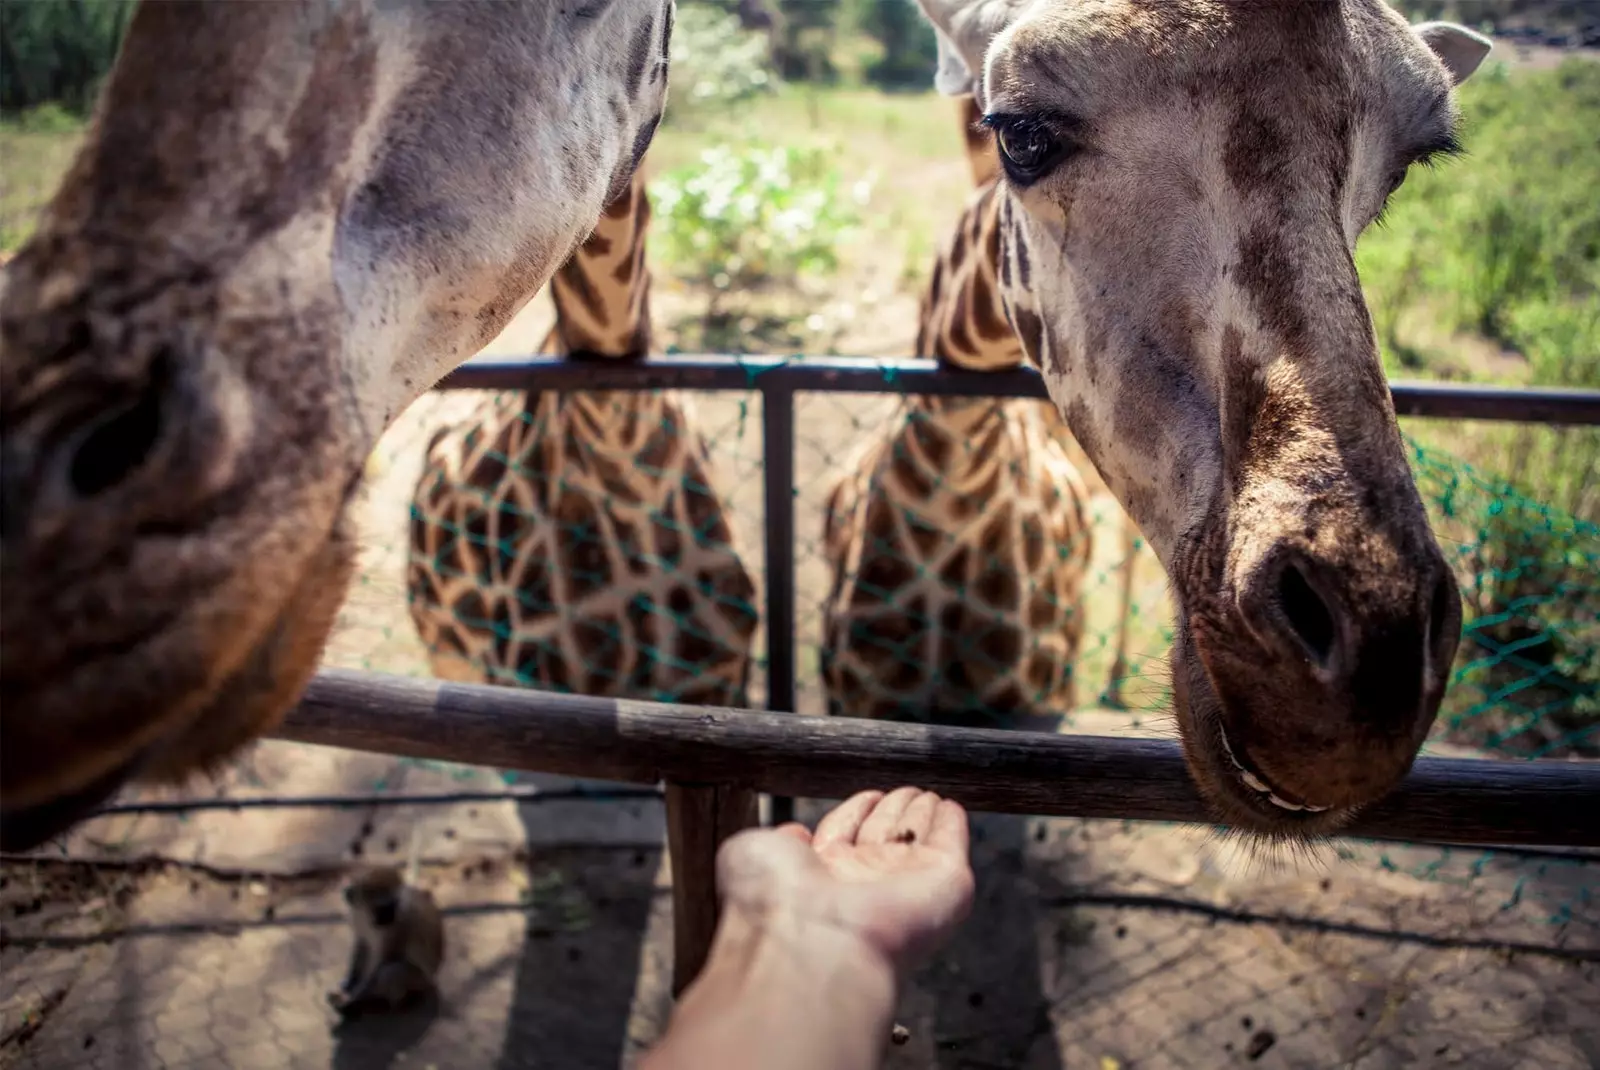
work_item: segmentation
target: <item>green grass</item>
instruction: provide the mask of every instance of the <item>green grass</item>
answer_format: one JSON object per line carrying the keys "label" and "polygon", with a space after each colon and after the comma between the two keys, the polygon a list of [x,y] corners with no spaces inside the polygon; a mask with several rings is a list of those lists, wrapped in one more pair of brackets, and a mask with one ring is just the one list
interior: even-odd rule
{"label": "green grass", "polygon": [[82,122],[58,108],[46,106],[21,115],[0,118],[0,252],[12,252],[23,243],[34,228],[39,211],[45,206],[70,163],[81,137]]}
{"label": "green grass", "polygon": [[[1600,386],[1600,278],[1600,137],[1600,63],[1573,58],[1554,70],[1512,72],[1494,63],[1461,88],[1466,156],[1428,170],[1416,169],[1393,201],[1383,223],[1363,238],[1357,259],[1391,372],[1405,374],[1434,371],[1480,379],[1494,378],[1548,385]],[[1464,369],[1454,353],[1463,339],[1488,339],[1520,359]]]}
{"label": "green grass", "polygon": [[[1466,156],[1413,174],[1392,202],[1384,222],[1364,237],[1356,255],[1391,376],[1473,379],[1537,385],[1600,388],[1600,137],[1600,63],[1572,58],[1556,69],[1514,72],[1494,63],[1461,88]],[[1527,495],[1587,521],[1600,521],[1600,430],[1502,427],[1418,420],[1407,428],[1426,445],[1451,451],[1481,467],[1513,477]]]}

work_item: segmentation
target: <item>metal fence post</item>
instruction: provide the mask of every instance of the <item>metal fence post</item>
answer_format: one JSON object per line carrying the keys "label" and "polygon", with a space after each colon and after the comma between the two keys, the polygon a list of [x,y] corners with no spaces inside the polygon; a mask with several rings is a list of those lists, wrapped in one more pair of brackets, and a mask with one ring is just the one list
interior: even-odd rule
{"label": "metal fence post", "polygon": [[[763,453],[765,477],[765,532],[767,671],[767,709],[792,713],[796,711],[794,508],[794,388],[787,376],[775,375],[757,381],[763,385]],[[771,795],[769,817],[772,826],[793,820],[793,797]]]}

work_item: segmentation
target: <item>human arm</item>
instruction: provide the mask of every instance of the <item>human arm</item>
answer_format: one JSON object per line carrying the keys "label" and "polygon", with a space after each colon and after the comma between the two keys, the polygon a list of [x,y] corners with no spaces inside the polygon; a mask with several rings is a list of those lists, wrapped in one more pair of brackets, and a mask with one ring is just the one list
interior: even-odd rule
{"label": "human arm", "polygon": [[966,815],[957,804],[911,787],[895,791],[859,793],[827,815],[812,835],[799,825],[746,832],[730,839],[718,856],[718,879],[724,907],[705,968],[682,997],[664,1039],[641,1063],[641,1070],[726,1070],[758,1066],[766,1070],[872,1070],[881,1059],[901,978],[920,957],[945,940],[969,909],[973,887]]}

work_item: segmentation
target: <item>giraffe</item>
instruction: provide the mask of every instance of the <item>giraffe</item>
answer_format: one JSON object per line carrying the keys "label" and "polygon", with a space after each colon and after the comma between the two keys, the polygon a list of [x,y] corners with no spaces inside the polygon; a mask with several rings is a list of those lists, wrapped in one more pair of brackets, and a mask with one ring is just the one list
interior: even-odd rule
{"label": "giraffe", "polygon": [[1152,545],[1172,584],[1177,623],[1172,656],[1175,713],[1189,770],[1215,816],[1264,836],[1309,836],[1335,830],[1406,775],[1436,714],[1461,632],[1460,592],[1429,525],[1407,463],[1352,256],[1356,241],[1412,167],[1457,151],[1455,86],[1472,74],[1490,48],[1487,39],[1448,23],[1409,24],[1387,5],[1361,0],[1285,5],[1248,0],[1025,2],[1010,0],[918,0],[937,33],[939,91],[973,96],[999,152],[1002,176],[983,228],[998,254],[1000,289],[1009,320],[1078,442]]}
{"label": "giraffe", "polygon": [[665,107],[673,0],[629,0],[581,5],[380,3],[375,0],[282,0],[270,4],[148,3],[136,8],[77,155],[30,238],[8,266],[0,308],[0,709],[0,846],[21,851],[70,826],[128,780],[171,784],[218,765],[275,725],[297,699],[316,667],[354,568],[352,502],[374,440],[415,397],[493,338],[592,230],[605,205],[625,190]]}
{"label": "giraffe", "polygon": [[[1062,446],[1070,437],[1056,408],[1041,402],[967,397],[913,397],[829,493],[824,506],[823,545],[835,572],[822,612],[821,672],[831,715],[904,719],[931,716],[939,722],[1053,729],[1076,704],[1074,673],[1083,634],[1083,588],[1093,546],[1087,486]],[[916,352],[957,368],[993,371],[1020,366],[1023,352],[999,299],[996,233],[983,225],[997,192],[997,165],[990,142],[968,138],[968,158],[979,185],[936,263],[921,302]],[[1119,683],[1125,674],[1135,532],[1123,524],[1122,617],[1107,698],[1120,705]],[[966,130],[977,117],[969,96],[960,103]]]}
{"label": "giraffe", "polygon": [[[1102,705],[1114,708],[1126,708],[1121,687],[1129,675],[1129,642],[1134,609],[1133,591],[1137,556],[1142,543],[1137,527],[1125,512],[1121,512],[1119,558],[1117,567],[1118,621],[1112,661],[1105,689],[1099,698]],[[967,93],[958,98],[958,115],[963,133],[965,150],[977,189],[998,181],[1000,173],[999,157],[992,138],[983,134],[982,115],[973,96]],[[997,351],[982,360],[981,366],[1000,368],[1018,367],[1027,360],[1013,332],[1007,331],[990,336],[983,333],[983,324],[998,322],[993,318],[967,324],[966,343]],[[1004,309],[993,273],[997,266],[986,260],[986,306],[992,304],[1005,320]],[[1092,494],[1110,492],[1091,465],[1088,471],[1078,470]],[[1045,418],[1064,446],[1070,441],[1076,445],[1064,420]],[[961,306],[946,306],[946,317]],[[942,334],[953,342],[948,324]],[[951,356],[951,362],[961,366],[959,358]]]}
{"label": "giraffe", "polygon": [[[126,781],[172,782],[216,765],[277,724],[313,673],[352,571],[349,507],[374,439],[404,406],[493,337],[580,244],[648,147],[665,101],[672,0],[601,0],[581,5],[286,0],[269,4],[146,3],[136,10],[75,162],[7,272],[0,331],[0,847],[19,851],[74,823]],[[1476,70],[1490,42],[1452,23],[1412,26],[1380,0],[1286,4],[1241,0],[918,0],[938,35],[938,89],[974,95],[999,148],[1004,179],[997,201],[1002,294],[1024,349],[1083,449],[1151,545],[1175,592],[1174,704],[1186,762],[1214,817],[1258,836],[1314,837],[1335,830],[1401,780],[1434,718],[1460,629],[1461,605],[1407,467],[1350,250],[1410,166],[1455,148],[1454,86]]]}
{"label": "giraffe", "polygon": [[[593,695],[744,707],[756,623],[755,586],[735,547],[704,443],[685,396],[672,392],[516,392],[491,396],[466,418],[434,434],[412,499],[407,584],[411,615],[428,650],[435,675],[446,679],[540,687]],[[651,212],[641,173],[636,173],[627,195],[609,206],[592,235],[557,272],[550,285],[558,320],[543,348],[583,359],[637,359],[649,354],[650,328],[645,238]]]}

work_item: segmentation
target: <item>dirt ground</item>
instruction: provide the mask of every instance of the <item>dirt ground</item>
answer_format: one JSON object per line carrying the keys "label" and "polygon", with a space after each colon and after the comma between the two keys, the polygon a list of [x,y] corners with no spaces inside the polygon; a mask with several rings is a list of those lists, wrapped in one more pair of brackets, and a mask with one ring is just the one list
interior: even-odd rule
{"label": "dirt ground", "polygon": [[[1410,847],[1291,873],[1256,873],[1226,845],[1184,829],[978,815],[979,903],[955,943],[914,979],[897,1010],[911,1041],[889,1055],[889,1068],[1349,1067],[1589,1068],[1600,1058],[1600,970],[1593,904],[1556,923],[1548,905],[1592,899],[1593,867],[1538,868],[1508,860],[1439,869],[1439,852]],[[342,968],[348,944],[335,886],[305,865],[251,873],[176,862],[140,876],[108,866],[8,865],[3,900],[9,919],[0,972],[7,1037],[0,1066],[138,1069],[164,1067],[450,1068],[629,1067],[659,1033],[670,1010],[671,923],[659,804],[589,804],[590,818],[613,817],[611,836],[586,847],[537,842],[558,821],[550,806],[488,807],[431,815],[457,835],[430,848],[424,879],[448,909],[448,951],[440,998],[395,1016],[337,1025],[321,999]],[[345,846],[372,814],[321,815],[297,828],[298,842]],[[217,841],[247,839],[248,818],[230,817]],[[407,819],[391,812],[367,838],[381,854],[385,819],[398,829]],[[17,918],[41,894],[50,905]]]}

